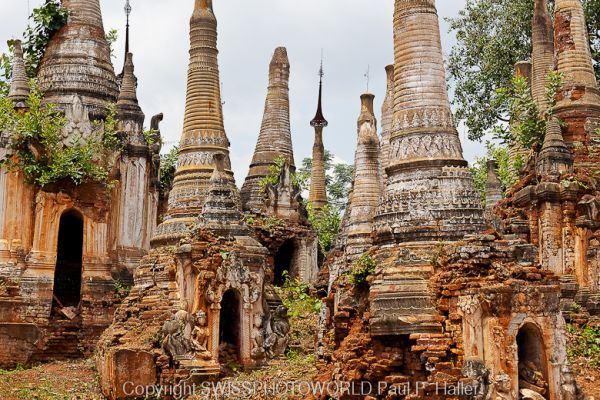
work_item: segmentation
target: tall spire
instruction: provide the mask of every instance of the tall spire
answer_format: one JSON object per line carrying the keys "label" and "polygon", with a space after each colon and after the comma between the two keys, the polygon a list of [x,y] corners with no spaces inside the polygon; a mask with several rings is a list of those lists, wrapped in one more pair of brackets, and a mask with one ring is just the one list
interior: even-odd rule
{"label": "tall spire", "polygon": [[320,79],[319,84],[319,90],[317,110],[315,116],[311,122],[311,126],[316,127],[321,126],[319,127],[324,127],[328,126],[328,122],[323,115],[322,108],[322,79],[324,75],[323,60],[321,60],[321,64],[319,72]]}
{"label": "tall spire", "polygon": [[210,179],[213,173],[215,154],[223,154],[225,174],[233,181],[229,156],[229,143],[224,127],[220,89],[217,41],[217,21],[212,9],[212,2],[205,0],[196,0],[194,9],[190,22],[190,52],[184,125],[179,147],[180,151],[172,190],[169,195],[169,203],[164,222],[158,227],[153,242],[153,246],[176,243],[189,232],[189,228],[194,225],[204,203]]}
{"label": "tall spire", "polygon": [[[565,142],[572,143],[577,141],[584,142],[589,141],[590,137],[595,136],[595,128],[587,129],[590,124],[581,122],[582,118],[597,118],[600,114],[600,93],[597,88],[583,7],[580,0],[555,0],[555,6],[554,33],[555,49],[557,57],[557,71],[562,74],[562,84],[559,91],[557,104],[554,109],[554,113],[567,124],[563,130]],[[582,129],[580,125],[585,125],[586,129]]]}
{"label": "tall spire", "polygon": [[532,95],[541,114],[544,114],[548,107],[545,90],[547,81],[547,76],[554,68],[554,55],[553,32],[552,22],[549,13],[547,0],[535,0],[532,33]]}
{"label": "tall spire", "polygon": [[269,82],[262,123],[260,132],[248,175],[241,190],[241,194],[244,210],[261,210],[265,205],[264,201],[265,195],[261,190],[260,180],[269,174],[269,166],[274,165],[276,157],[283,157],[294,171],[294,160],[290,124],[289,99],[289,85],[290,65],[285,47],[278,47],[273,54],[269,69]]}
{"label": "tall spire", "polygon": [[395,0],[394,29],[395,55],[394,77],[395,87],[392,131],[390,135],[390,159],[386,169],[388,180],[383,203],[376,218],[377,228],[388,233],[392,229],[395,240],[448,240],[461,238],[467,233],[472,233],[483,229],[483,214],[479,197],[462,154],[462,147],[454,123],[447,91],[438,18],[434,0]]}
{"label": "tall spire", "polygon": [[374,94],[362,94],[361,99],[361,111],[358,121],[358,134],[353,177],[352,197],[348,207],[348,225],[347,229],[348,237],[346,249],[349,256],[359,256],[367,250],[372,244],[371,234],[373,227],[373,219],[375,215],[382,190],[381,183],[381,171],[379,157],[379,141],[377,133],[377,122],[374,115],[373,106]]}
{"label": "tall spire", "polygon": [[22,45],[20,40],[16,40],[14,43],[14,52],[12,64],[12,75],[8,97],[18,107],[24,107],[30,93],[28,84],[28,80],[23,55]]}
{"label": "tall spire", "polygon": [[132,8],[129,0],[126,0],[125,7],[124,5],[124,9],[126,16],[126,33],[125,48],[125,52],[126,56],[129,53],[130,49],[130,26],[129,21]]}
{"label": "tall spire", "polygon": [[327,120],[324,118],[322,110],[322,83],[324,74],[323,67],[323,62],[321,59],[321,66],[319,72],[320,79],[319,84],[319,91],[317,111],[315,116],[310,124],[315,129],[315,137],[312,155],[312,162],[311,181],[309,195],[309,202],[315,210],[321,210],[327,203],[325,160],[325,152],[322,135],[324,126],[325,128],[328,124]]}
{"label": "tall spire", "polygon": [[385,67],[387,79],[387,88],[385,97],[383,102],[382,109],[381,130],[382,128],[381,139],[381,155],[380,160],[385,177],[385,169],[389,163],[390,143],[390,137],[392,128],[393,116],[394,94],[394,65],[389,65]]}
{"label": "tall spire", "polygon": [[79,96],[93,118],[105,115],[107,110],[106,103],[116,101],[118,93],[118,88],[110,56],[110,49],[105,37],[99,0],[63,0],[62,4],[69,12],[67,24],[56,33],[49,42],[43,57],[38,75],[40,89],[45,95],[46,101],[54,103],[64,108],[70,106],[73,101],[73,96]]}

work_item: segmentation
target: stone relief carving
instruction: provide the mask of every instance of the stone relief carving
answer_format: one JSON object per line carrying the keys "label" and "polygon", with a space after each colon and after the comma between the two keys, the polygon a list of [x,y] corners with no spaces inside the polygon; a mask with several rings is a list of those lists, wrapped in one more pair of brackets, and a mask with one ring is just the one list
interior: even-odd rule
{"label": "stone relief carving", "polygon": [[65,115],[67,122],[62,132],[63,144],[67,146],[73,145],[79,141],[87,139],[92,134],[93,128],[87,111],[82,103],[81,97],[77,95],[73,95],[71,105],[65,110]]}
{"label": "stone relief carving", "polygon": [[207,325],[207,321],[205,313],[201,311],[194,317],[184,310],[180,310],[175,314],[174,318],[164,323],[162,331],[165,336],[162,343],[163,350],[175,361],[186,359],[197,359],[208,360],[212,357],[210,353],[207,349],[209,335]]}

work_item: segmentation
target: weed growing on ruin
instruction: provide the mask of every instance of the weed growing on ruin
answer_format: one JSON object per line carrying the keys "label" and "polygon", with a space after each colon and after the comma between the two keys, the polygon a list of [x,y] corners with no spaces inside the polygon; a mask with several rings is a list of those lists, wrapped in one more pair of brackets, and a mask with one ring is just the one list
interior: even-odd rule
{"label": "weed growing on ruin", "polygon": [[172,187],[173,181],[175,174],[176,170],[176,166],[179,154],[179,149],[176,145],[167,153],[161,155],[160,170],[160,180],[159,195],[161,200],[165,198],[168,194]]}
{"label": "weed growing on ruin", "polygon": [[114,281],[114,283],[115,295],[120,298],[126,298],[129,293],[131,289],[131,286],[125,283],[120,279],[118,279]]}
{"label": "weed growing on ruin", "polygon": [[286,162],[286,159],[282,156],[278,156],[273,160],[273,164],[269,165],[268,170],[268,174],[259,181],[259,186],[261,193],[266,194],[266,189],[269,184],[273,185],[277,185],[279,182],[280,176]]}
{"label": "weed growing on ruin", "polygon": [[261,218],[260,223],[263,229],[269,233],[269,235],[273,236],[277,228],[281,227],[285,225],[283,221],[280,219],[276,217],[272,216]]}
{"label": "weed growing on ruin", "polygon": [[572,363],[573,362],[582,357],[591,367],[600,367],[600,327],[586,325],[588,326],[578,327],[579,326],[568,324],[567,329],[569,340],[567,351],[569,357]]}
{"label": "weed growing on ruin", "polygon": [[363,254],[354,264],[350,273],[351,281],[354,285],[359,286],[363,286],[368,285],[368,277],[374,273],[376,268],[376,263],[369,254]]}
{"label": "weed growing on ruin", "polygon": [[42,59],[51,37],[67,23],[69,13],[67,9],[61,5],[60,0],[45,0],[44,5],[34,9],[29,18],[31,22],[24,34],[24,38],[23,49],[29,76],[36,76]]}

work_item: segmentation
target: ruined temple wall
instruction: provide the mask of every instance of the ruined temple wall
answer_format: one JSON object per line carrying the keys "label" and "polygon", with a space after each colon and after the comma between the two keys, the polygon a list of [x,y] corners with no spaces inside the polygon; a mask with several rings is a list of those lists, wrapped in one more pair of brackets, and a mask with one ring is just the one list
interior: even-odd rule
{"label": "ruined temple wall", "polygon": [[9,172],[2,170],[0,172],[0,247],[0,262],[6,262],[10,257],[10,251],[15,252],[18,248],[25,249],[30,249],[32,244],[33,236],[33,224],[34,216],[33,212],[34,196],[34,188],[24,182],[23,174],[19,172]]}

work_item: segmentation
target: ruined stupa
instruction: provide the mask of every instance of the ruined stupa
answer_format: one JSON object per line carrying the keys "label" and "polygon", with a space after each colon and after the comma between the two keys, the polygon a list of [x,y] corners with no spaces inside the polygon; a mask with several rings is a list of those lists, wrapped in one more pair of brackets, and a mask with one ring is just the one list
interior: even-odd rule
{"label": "ruined stupa", "polygon": [[325,150],[323,142],[323,129],[328,126],[328,122],[323,115],[322,106],[323,68],[322,64],[319,73],[320,75],[318,101],[316,115],[310,123],[315,132],[315,136],[312,153],[312,164],[310,188],[308,201],[314,210],[321,210],[327,203],[326,179],[325,162]]}
{"label": "ruined stupa", "polygon": [[[26,182],[21,170],[1,171],[0,176],[0,275],[11,289],[0,292],[3,311],[0,315],[0,342],[6,351],[0,352],[0,365],[29,364],[33,362],[83,357],[91,354],[102,331],[111,323],[119,297],[115,293],[116,284],[125,286],[132,281],[132,275],[140,260],[149,250],[149,242],[155,226],[158,195],[160,136],[156,131],[152,147],[143,133],[144,115],[137,102],[132,56],[128,54],[124,69],[125,74],[120,92],[116,81],[104,32],[99,0],[66,0],[61,3],[69,12],[67,23],[51,38],[44,55],[37,78],[42,91],[44,104],[56,104],[65,119],[61,140],[65,148],[104,134],[104,125],[111,103],[115,105],[116,132],[120,145],[118,149],[107,149],[111,169],[107,180],[115,184],[88,180],[76,185],[74,180],[62,179],[43,186]],[[9,96],[20,112],[27,112],[29,106],[26,102],[29,92],[20,43],[16,43],[13,63],[13,76]],[[2,132],[2,156],[14,154],[10,145],[13,132]]]}

